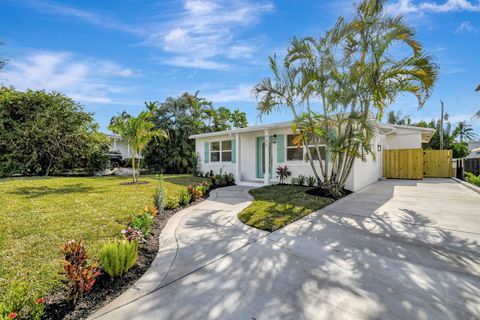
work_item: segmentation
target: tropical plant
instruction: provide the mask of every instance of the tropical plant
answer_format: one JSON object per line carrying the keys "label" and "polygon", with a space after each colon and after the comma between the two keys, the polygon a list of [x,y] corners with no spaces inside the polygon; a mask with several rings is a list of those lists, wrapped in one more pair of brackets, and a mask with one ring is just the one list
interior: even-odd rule
{"label": "tropical plant", "polygon": [[280,183],[280,184],[284,184],[285,180],[290,176],[291,176],[291,172],[286,165],[284,166],[278,166],[276,170],[276,174],[279,179]]}
{"label": "tropical plant", "polygon": [[176,196],[169,196],[171,197],[167,197],[164,204],[164,209],[167,210],[171,210],[175,209],[180,206],[180,201],[178,197]]}
{"label": "tropical plant", "polygon": [[398,111],[396,112],[392,110],[393,111],[389,111],[387,115],[387,123],[391,124],[406,125],[411,125],[411,118],[407,115],[408,116],[403,116],[401,111]]}
{"label": "tropical plant", "polygon": [[115,241],[104,244],[100,251],[99,256],[100,264],[105,272],[111,277],[116,277],[120,276],[124,274],[134,266],[138,258],[138,241],[133,241],[123,240],[121,241]]}
{"label": "tropical plant", "polygon": [[126,227],[128,228],[122,230],[121,232],[127,241],[141,241],[143,238],[143,234],[139,231],[130,226]]}
{"label": "tropical plant", "polygon": [[182,206],[186,205],[190,203],[192,198],[191,194],[185,189],[181,189],[179,193],[179,205]]}
{"label": "tropical plant", "polygon": [[163,176],[158,177],[159,183],[158,187],[155,190],[153,196],[153,201],[155,207],[156,205],[157,210],[162,211],[164,206],[165,196],[165,191],[164,180]]}
{"label": "tropical plant", "polygon": [[65,285],[67,291],[66,296],[67,301],[72,301],[76,304],[77,299],[88,293],[92,288],[97,278],[101,273],[98,267],[94,263],[93,265],[88,263],[88,253],[84,246],[83,241],[75,242],[73,239],[65,243],[62,249],[62,252],[64,256],[64,269],[66,278]]}
{"label": "tropical plant", "polygon": [[291,180],[291,184],[292,186],[300,184],[298,182],[298,179],[295,177],[292,177]]}
{"label": "tropical plant", "polygon": [[453,136],[454,138],[458,137],[460,142],[463,142],[467,140],[471,140],[475,138],[477,136],[472,127],[472,126],[465,121],[459,121],[453,132]]}
{"label": "tropical plant", "polygon": [[[295,142],[299,147],[303,147],[315,177],[325,188],[329,188],[332,194],[340,192],[343,187],[356,159],[364,161],[368,155],[375,156],[372,146],[372,140],[377,133],[373,119],[380,120],[388,104],[394,102],[398,95],[405,92],[415,94],[420,108],[430,95],[437,76],[438,69],[431,56],[424,53],[419,42],[414,39],[414,30],[405,24],[401,16],[393,17],[386,15],[383,11],[384,0],[362,0],[357,8],[352,21],[345,21],[344,17],[338,19],[335,26],[318,39],[310,37],[292,40],[283,61],[279,62],[275,56],[270,58],[270,68],[274,77],[266,78],[252,89],[258,100],[260,114],[267,114],[278,109],[287,108],[294,116],[293,132],[297,134]],[[412,51],[400,58],[391,54],[390,48],[403,44]],[[313,109],[315,105],[321,105],[319,112]]]}
{"label": "tropical plant", "polygon": [[299,175],[297,178],[297,181],[298,185],[302,186],[305,185],[306,179],[307,178],[303,175]]}
{"label": "tropical plant", "polygon": [[202,197],[203,195],[200,190],[197,189],[193,186],[189,185],[188,187],[187,185],[187,191],[190,195],[191,197],[191,201],[194,201]]}
{"label": "tropical plant", "polygon": [[190,135],[215,131],[227,130],[233,127],[245,127],[247,124],[245,113],[238,110],[231,111],[226,107],[215,108],[212,103],[198,96],[198,91],[194,94],[185,93],[177,98],[170,97],[161,103],[156,103],[150,110],[151,114],[151,119],[155,124],[155,128],[168,132],[169,140],[154,140],[150,143],[145,151],[145,161],[148,167],[158,172],[173,173],[185,173],[197,171],[195,164],[196,159],[195,146],[194,140],[188,138]]}
{"label": "tropical plant", "polygon": [[10,284],[6,294],[2,297],[2,301],[0,304],[0,319],[23,319],[40,320],[44,314],[45,302],[44,298],[36,296],[30,292],[29,287],[26,283],[14,280]]}
{"label": "tropical plant", "polygon": [[[155,138],[168,138],[166,131],[159,129],[155,129],[154,123],[150,120],[151,114],[149,111],[142,111],[137,117],[133,117],[127,114],[120,115],[111,119],[111,123],[109,126],[109,130],[120,135],[125,142],[130,146],[133,155],[131,159],[133,182],[138,182],[140,174],[140,164],[142,152],[150,141]],[[147,107],[151,106],[146,103]]]}
{"label": "tropical plant", "polygon": [[306,184],[310,187],[311,187],[315,186],[316,182],[316,178],[315,177],[310,175],[311,176],[308,176],[306,180]]}
{"label": "tropical plant", "polygon": [[132,227],[136,230],[142,233],[142,235],[146,237],[150,235],[151,233],[151,227],[154,221],[154,219],[150,213],[144,212],[144,213],[132,219],[131,224]]}
{"label": "tropical plant", "polygon": [[480,174],[479,176],[475,176],[474,174],[469,172],[465,172],[466,181],[467,181],[475,185],[480,187]]}

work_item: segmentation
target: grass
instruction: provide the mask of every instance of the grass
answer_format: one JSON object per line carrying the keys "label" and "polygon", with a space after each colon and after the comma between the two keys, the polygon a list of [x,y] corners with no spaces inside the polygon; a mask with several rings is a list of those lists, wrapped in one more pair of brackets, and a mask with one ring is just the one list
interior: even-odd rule
{"label": "grass", "polygon": [[274,231],[287,225],[327,205],[333,202],[333,199],[310,195],[304,192],[312,188],[300,186],[280,185],[272,185],[252,190],[250,192],[255,200],[246,208],[238,214],[238,218],[246,224],[259,229],[269,231]]}
{"label": "grass", "polygon": [[[132,215],[138,215],[146,204],[152,204],[152,195],[159,182],[152,176],[142,176],[141,180],[151,182],[147,184],[135,185],[120,185],[120,183],[130,181],[131,177],[80,177],[22,178],[0,179],[0,225],[4,228],[0,235],[0,302],[10,282],[14,279],[24,281],[31,287],[32,292],[44,295],[60,288],[62,278],[62,257],[60,250],[63,243],[70,239],[83,239],[94,257],[105,240],[121,237],[120,233]],[[189,184],[200,183],[205,179],[182,175],[165,175],[166,196],[176,195]]]}

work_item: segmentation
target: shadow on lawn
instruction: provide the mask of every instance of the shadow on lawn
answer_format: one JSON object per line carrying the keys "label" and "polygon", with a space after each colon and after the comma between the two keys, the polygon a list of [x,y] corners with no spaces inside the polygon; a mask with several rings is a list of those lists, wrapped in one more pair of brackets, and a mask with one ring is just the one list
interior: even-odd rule
{"label": "shadow on lawn", "polygon": [[24,196],[27,198],[37,198],[45,196],[54,195],[63,195],[75,193],[83,193],[88,192],[93,190],[95,188],[89,187],[91,186],[86,186],[80,183],[75,184],[67,185],[58,188],[45,186],[33,187],[24,187],[18,188],[13,191],[9,192],[9,194],[12,194]]}
{"label": "shadow on lawn", "polygon": [[[367,208],[362,214],[348,213],[333,210],[324,210],[306,217],[301,223],[271,234],[266,239],[245,231],[235,233],[217,216],[208,212],[195,214],[188,219],[176,263],[171,271],[180,271],[161,284],[156,283],[162,288],[131,304],[115,310],[124,319],[169,318],[186,319],[203,318],[218,319],[391,319],[480,319],[480,245],[465,234],[435,227],[435,222],[426,215],[402,205],[398,214],[386,213],[381,207],[394,198],[395,182],[386,181],[373,186],[387,191],[369,196],[369,190],[340,201],[350,200],[352,207],[359,204],[351,199],[367,202]],[[246,243],[256,240],[253,244],[240,247],[238,241]],[[219,259],[223,252],[231,253]],[[188,233],[196,236],[189,240]],[[414,183],[401,188],[414,187]],[[440,201],[434,198],[424,201]],[[231,246],[236,242],[238,248]]]}

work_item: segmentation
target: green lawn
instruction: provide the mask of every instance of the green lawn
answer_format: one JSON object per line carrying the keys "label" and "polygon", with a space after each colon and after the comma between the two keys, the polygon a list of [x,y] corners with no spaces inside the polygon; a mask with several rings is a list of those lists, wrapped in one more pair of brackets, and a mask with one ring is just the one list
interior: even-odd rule
{"label": "green lawn", "polygon": [[[0,224],[4,229],[0,234],[0,302],[8,285],[13,279],[26,281],[31,287],[33,292],[44,294],[51,292],[61,286],[62,256],[60,252],[61,244],[70,239],[84,239],[86,246],[95,252],[106,239],[121,236],[120,232],[131,216],[140,213],[145,204],[152,204],[152,194],[158,183],[154,176],[145,176],[140,179],[151,183],[140,185],[123,185],[119,183],[131,181],[131,177],[68,177],[0,179]],[[175,195],[188,184],[201,183],[204,179],[192,177],[188,175],[165,175],[166,195]]]}
{"label": "green lawn", "polygon": [[312,188],[300,186],[280,185],[271,185],[249,191],[254,197],[254,202],[238,214],[238,218],[246,224],[256,228],[268,231],[273,231],[283,227],[323,207],[333,202],[333,199],[310,195],[304,192]]}

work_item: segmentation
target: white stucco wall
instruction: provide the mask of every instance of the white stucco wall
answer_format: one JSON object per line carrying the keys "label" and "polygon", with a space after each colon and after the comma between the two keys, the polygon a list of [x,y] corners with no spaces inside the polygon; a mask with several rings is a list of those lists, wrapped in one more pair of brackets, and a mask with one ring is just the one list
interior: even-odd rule
{"label": "white stucco wall", "polygon": [[393,149],[407,149],[422,148],[422,138],[421,133],[417,130],[412,130],[406,129],[400,128],[402,129],[397,129],[397,133],[388,134],[385,138],[384,144],[384,148],[392,150]]}
{"label": "white stucco wall", "polygon": [[213,170],[214,174],[219,174],[221,169],[223,173],[231,173],[235,174],[236,172],[235,167],[235,163],[231,162],[211,162],[205,163],[204,158],[205,142],[218,141],[231,140],[235,138],[235,136],[227,135],[218,136],[209,138],[202,138],[196,139],[196,151],[199,157],[199,166],[201,171],[206,172]]}

